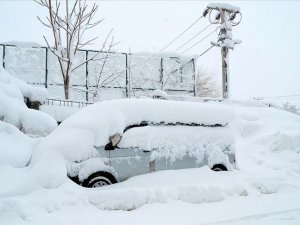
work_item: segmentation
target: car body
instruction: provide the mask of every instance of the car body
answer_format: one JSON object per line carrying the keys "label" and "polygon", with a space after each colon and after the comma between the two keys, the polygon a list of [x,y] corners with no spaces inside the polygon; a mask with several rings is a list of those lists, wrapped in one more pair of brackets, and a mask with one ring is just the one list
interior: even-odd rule
{"label": "car body", "polygon": [[[88,130],[87,137],[92,140],[93,149],[87,153],[80,153],[81,158],[75,160],[72,154],[67,161],[68,175],[75,182],[85,187],[97,187],[123,181],[133,176],[158,171],[200,167],[205,165],[216,171],[225,170],[232,170],[235,166],[235,159],[234,138],[229,125],[232,115],[228,107],[207,103],[198,103],[149,99],[127,99],[108,101],[96,104],[74,115],[74,119],[67,120],[60,125],[59,129],[72,135],[70,130]],[[73,144],[71,150],[75,152],[79,145]],[[85,140],[83,133],[77,137]],[[92,134],[94,138],[90,138]]]}

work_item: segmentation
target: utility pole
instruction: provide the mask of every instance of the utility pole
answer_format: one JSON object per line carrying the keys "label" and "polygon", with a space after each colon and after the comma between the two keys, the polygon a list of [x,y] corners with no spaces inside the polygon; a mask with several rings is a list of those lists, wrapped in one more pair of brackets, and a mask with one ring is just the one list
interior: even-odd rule
{"label": "utility pole", "polygon": [[233,50],[235,45],[241,43],[241,40],[232,40],[232,26],[236,26],[241,22],[242,16],[239,8],[228,4],[214,3],[210,3],[207,7],[203,14],[205,16],[209,13],[209,22],[212,24],[219,24],[219,28],[218,41],[216,42],[211,42],[212,45],[216,46],[221,48],[222,62],[222,88],[223,98],[227,100],[230,96],[229,63],[229,49]]}

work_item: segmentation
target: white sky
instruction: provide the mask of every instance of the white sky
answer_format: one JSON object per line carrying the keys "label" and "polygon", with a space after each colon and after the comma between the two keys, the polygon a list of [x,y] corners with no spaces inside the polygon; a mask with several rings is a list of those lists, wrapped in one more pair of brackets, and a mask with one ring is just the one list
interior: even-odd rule
{"label": "white sky", "polygon": [[[233,97],[238,98],[257,96],[267,96],[300,94],[300,19],[299,15],[300,2],[294,1],[251,1],[233,1],[224,1],[240,7],[243,15],[242,23],[233,29],[233,37],[242,40],[241,44],[236,46],[235,50],[230,52],[231,92]],[[201,15],[208,2],[198,1],[154,1],[150,2],[144,1],[99,1],[100,7],[98,14],[99,18],[106,18],[103,23],[90,32],[90,37],[98,36],[105,37],[109,30],[113,27],[116,40],[120,42],[116,50],[137,52],[148,51],[157,52],[180,33]],[[42,16],[47,12],[31,0],[15,1],[0,0],[0,42],[15,41],[31,41],[38,42],[44,45],[42,34],[49,34],[47,29],[42,26],[36,18],[37,14]],[[221,79],[221,60],[220,49],[214,48],[199,59],[198,66],[216,72],[218,78]],[[173,51],[191,37],[205,27],[208,23],[208,19],[203,19],[165,51]],[[216,39],[216,35],[213,35],[185,54],[199,54],[210,46],[209,42]],[[194,40],[193,44],[214,28],[210,27],[203,35]],[[101,39],[91,48],[100,49]]]}

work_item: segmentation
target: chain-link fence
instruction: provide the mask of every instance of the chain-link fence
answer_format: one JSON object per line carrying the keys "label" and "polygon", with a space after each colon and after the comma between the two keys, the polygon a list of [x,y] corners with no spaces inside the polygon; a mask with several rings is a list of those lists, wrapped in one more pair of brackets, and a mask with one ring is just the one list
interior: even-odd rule
{"label": "chain-link fence", "polygon": [[[151,90],[160,89],[172,94],[182,94],[195,95],[195,66],[194,59],[182,59],[178,57],[160,57],[130,54],[126,53],[113,53],[101,52],[90,50],[80,50],[74,60],[74,65],[81,65],[70,76],[70,82],[69,99],[79,101],[97,101],[105,99],[110,99],[132,97],[137,97],[143,95],[150,96]],[[57,57],[46,47],[33,47],[31,48],[0,44],[0,62],[8,72],[32,85],[42,86],[47,88],[51,98],[60,99],[64,99],[64,94],[63,81]],[[94,56],[97,54],[93,61],[84,62]]]}

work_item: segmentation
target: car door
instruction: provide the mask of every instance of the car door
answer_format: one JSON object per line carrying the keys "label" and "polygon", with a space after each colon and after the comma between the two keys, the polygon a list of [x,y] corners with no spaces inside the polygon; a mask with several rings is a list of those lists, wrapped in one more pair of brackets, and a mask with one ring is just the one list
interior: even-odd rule
{"label": "car door", "polygon": [[[194,168],[198,167],[198,164],[196,162],[196,158],[193,157],[186,154],[185,156],[179,158],[173,159],[172,159],[168,157],[162,157],[158,159],[155,160],[155,169],[156,171],[165,170],[172,170],[190,168]],[[159,151],[159,148],[158,150],[155,151]]]}
{"label": "car door", "polygon": [[163,130],[162,134],[163,138],[167,139],[171,137],[170,142],[177,143],[172,145],[174,149],[169,150],[166,152],[174,152],[165,155],[160,153],[165,151],[164,146],[157,146],[157,149],[153,150],[153,155],[161,155],[155,161],[155,167],[156,171],[163,170],[170,170],[189,168],[194,168],[199,166],[196,158],[189,154],[189,149],[181,150],[181,151],[175,148],[181,148],[181,146],[187,144],[185,140],[188,133],[189,127],[185,126],[179,126],[173,125],[175,126],[165,126],[167,127],[162,126],[157,128]]}
{"label": "car door", "polygon": [[118,175],[119,180],[122,181],[129,178],[130,177],[137,175],[148,173],[150,171],[149,166],[149,157],[150,153],[137,148],[116,148],[113,150],[109,150],[109,158],[110,164]]}

